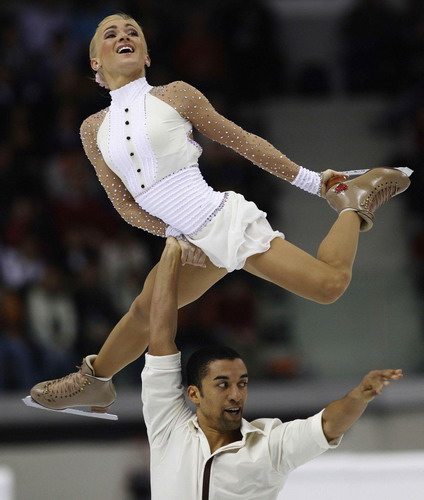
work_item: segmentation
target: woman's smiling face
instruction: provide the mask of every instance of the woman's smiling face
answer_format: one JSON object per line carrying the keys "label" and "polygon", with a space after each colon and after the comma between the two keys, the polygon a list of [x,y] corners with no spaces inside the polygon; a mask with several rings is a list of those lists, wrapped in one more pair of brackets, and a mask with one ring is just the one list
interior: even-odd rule
{"label": "woman's smiling face", "polygon": [[130,80],[136,79],[144,75],[145,71],[145,64],[149,65],[150,61],[147,51],[147,46],[141,29],[137,23],[131,19],[125,19],[118,16],[112,16],[100,24],[93,39],[91,58],[91,66],[93,70],[99,72],[110,88],[116,88],[113,82],[117,79],[124,77]]}

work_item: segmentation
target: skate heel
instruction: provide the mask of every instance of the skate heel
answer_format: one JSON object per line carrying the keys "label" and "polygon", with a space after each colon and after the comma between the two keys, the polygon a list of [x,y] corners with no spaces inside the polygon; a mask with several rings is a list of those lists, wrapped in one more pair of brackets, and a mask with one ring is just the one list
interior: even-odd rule
{"label": "skate heel", "polygon": [[96,413],[107,413],[108,409],[110,405],[109,406],[103,407],[95,406],[91,406],[91,412]]}

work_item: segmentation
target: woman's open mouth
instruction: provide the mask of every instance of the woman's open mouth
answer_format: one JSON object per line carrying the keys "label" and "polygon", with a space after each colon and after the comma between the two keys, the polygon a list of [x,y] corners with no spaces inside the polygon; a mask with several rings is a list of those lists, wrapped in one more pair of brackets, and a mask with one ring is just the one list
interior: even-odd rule
{"label": "woman's open mouth", "polygon": [[117,51],[118,54],[122,54],[133,53],[134,51],[134,50],[131,46],[127,45],[122,45],[124,46],[120,46]]}

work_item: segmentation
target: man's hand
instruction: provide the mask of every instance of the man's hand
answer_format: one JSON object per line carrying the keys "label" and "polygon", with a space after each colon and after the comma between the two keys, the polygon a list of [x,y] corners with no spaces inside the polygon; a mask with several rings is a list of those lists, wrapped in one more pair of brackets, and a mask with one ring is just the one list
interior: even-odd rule
{"label": "man's hand", "polygon": [[189,264],[195,266],[202,267],[206,267],[205,261],[207,257],[201,249],[184,240],[175,240],[179,244],[181,251],[181,261],[182,265]]}
{"label": "man's hand", "polygon": [[329,442],[342,436],[360,417],[366,408],[368,403],[374,399],[377,395],[381,394],[384,387],[389,385],[393,381],[397,381],[403,377],[403,373],[401,369],[386,369],[384,370],[375,370],[368,373],[363,379],[359,385],[352,390],[344,397],[328,405],[324,411],[322,417],[323,430],[326,437]]}
{"label": "man's hand", "polygon": [[171,252],[180,253],[181,253],[182,249],[181,251],[180,241],[173,237],[167,237],[165,244],[166,250]]}
{"label": "man's hand", "polygon": [[384,370],[374,370],[370,372],[364,377],[362,381],[352,392],[352,396],[360,398],[367,403],[371,401],[377,396],[381,394],[384,387],[390,385],[391,381],[397,381],[403,377],[403,373],[401,369],[386,369]]}

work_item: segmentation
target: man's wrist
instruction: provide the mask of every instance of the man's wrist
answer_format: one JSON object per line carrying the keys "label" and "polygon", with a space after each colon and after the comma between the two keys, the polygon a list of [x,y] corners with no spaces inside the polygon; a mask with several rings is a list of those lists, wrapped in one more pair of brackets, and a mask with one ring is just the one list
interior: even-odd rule
{"label": "man's wrist", "polygon": [[174,254],[180,256],[181,254],[181,247],[177,240],[174,238],[167,238],[165,246],[164,252],[168,254]]}
{"label": "man's wrist", "polygon": [[163,369],[172,369],[181,367],[181,352],[177,350],[176,352],[171,352],[162,355],[152,354],[150,352],[146,352],[145,357],[145,366],[154,368]]}
{"label": "man's wrist", "polygon": [[362,386],[357,386],[345,396],[349,398],[352,402],[362,404],[366,406],[369,402],[369,401],[361,387]]}

